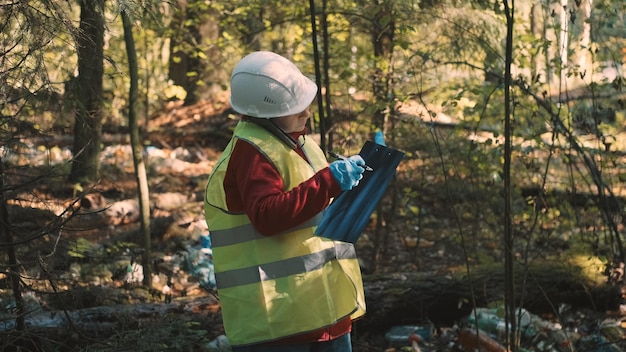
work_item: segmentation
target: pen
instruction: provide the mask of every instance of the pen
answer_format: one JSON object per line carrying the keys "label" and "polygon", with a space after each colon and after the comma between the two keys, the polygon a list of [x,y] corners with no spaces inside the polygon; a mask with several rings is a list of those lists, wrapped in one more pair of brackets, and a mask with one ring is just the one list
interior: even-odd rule
{"label": "pen", "polygon": [[[336,153],[332,151],[328,151],[329,155],[335,158],[340,160],[344,160],[347,159],[346,157]],[[367,165],[362,166],[364,167],[366,171],[374,171],[372,170],[374,169]]]}

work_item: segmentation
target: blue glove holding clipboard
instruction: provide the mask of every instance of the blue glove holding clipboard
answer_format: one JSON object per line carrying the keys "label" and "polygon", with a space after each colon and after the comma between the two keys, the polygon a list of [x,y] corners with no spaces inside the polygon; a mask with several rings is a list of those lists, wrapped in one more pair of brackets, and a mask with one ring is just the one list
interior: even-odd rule
{"label": "blue glove holding clipboard", "polygon": [[[358,185],[350,190],[342,192],[326,209],[322,219],[316,230],[316,235],[341,241],[355,243],[368,222],[371,215],[382,197],[398,166],[405,154],[402,152],[374,142],[367,141],[359,153],[366,165],[370,167],[373,171],[363,173]],[[381,141],[379,135],[377,142]]]}
{"label": "blue glove holding clipboard", "polygon": [[356,155],[346,158],[336,155],[338,160],[332,162],[329,166],[332,175],[337,181],[343,191],[351,190],[358,185],[363,176],[365,170],[365,163],[363,159],[360,155]]}

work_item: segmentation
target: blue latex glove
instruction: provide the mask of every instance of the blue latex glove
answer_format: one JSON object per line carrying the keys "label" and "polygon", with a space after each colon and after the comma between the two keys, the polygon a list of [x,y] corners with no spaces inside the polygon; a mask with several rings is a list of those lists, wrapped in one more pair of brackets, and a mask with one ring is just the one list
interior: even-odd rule
{"label": "blue latex glove", "polygon": [[381,132],[380,130],[375,133],[374,140],[375,143],[383,146],[387,146],[386,145],[382,131]]}
{"label": "blue latex glove", "polygon": [[344,159],[337,160],[329,164],[329,166],[331,173],[338,182],[342,190],[347,191],[357,186],[363,177],[365,162],[363,158],[359,155],[355,155]]}

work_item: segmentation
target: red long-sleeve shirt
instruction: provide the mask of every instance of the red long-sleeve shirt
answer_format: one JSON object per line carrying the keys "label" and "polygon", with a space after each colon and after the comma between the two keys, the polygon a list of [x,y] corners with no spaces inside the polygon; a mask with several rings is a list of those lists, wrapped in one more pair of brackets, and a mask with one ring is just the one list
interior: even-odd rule
{"label": "red long-sleeve shirt", "polygon": [[[245,211],[255,229],[265,236],[270,236],[278,234],[295,227],[312,218],[329,205],[330,199],[338,196],[341,192],[341,188],[332,175],[329,168],[325,168],[316,173],[313,177],[287,192],[283,191],[284,185],[282,178],[278,171],[268,159],[253,146],[246,141],[238,140],[233,149],[226,172],[224,186],[228,209],[234,212]],[[271,344],[285,344],[332,340],[351,331],[351,321],[348,317],[327,328],[277,341]],[[295,140],[307,131],[291,134]],[[298,146],[296,150],[301,157],[305,158],[302,149]],[[305,143],[314,143],[314,141],[305,139]]]}
{"label": "red long-sleeve shirt", "polygon": [[[228,209],[235,212],[245,211],[254,227],[262,234],[268,236],[274,235],[295,227],[312,218],[329,205],[330,199],[339,195],[341,190],[339,185],[332,175],[329,168],[325,168],[316,173],[313,177],[289,191],[285,192],[282,178],[278,171],[268,159],[253,146],[247,142],[238,140],[234,147],[226,172],[224,184]],[[303,150],[298,146],[296,150],[300,156],[304,158]],[[294,138],[305,132],[294,133]],[[314,143],[311,139],[304,143]]]}

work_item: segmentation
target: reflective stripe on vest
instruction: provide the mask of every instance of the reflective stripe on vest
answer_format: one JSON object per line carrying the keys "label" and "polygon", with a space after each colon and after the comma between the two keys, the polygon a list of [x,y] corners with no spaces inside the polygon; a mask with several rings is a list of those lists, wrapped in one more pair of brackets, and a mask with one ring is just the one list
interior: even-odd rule
{"label": "reflective stripe on vest", "polygon": [[224,326],[231,345],[237,346],[270,341],[327,327],[348,316],[355,318],[364,314],[365,306],[361,276],[353,245],[313,235],[321,218],[321,214],[307,222],[282,234],[271,236],[263,236],[256,231],[245,214],[231,212],[227,207],[223,185],[223,180],[234,143],[239,139],[246,140],[267,156],[282,176],[286,192],[313,176],[315,172],[328,165],[320,148],[309,140],[303,147],[309,163],[265,130],[251,123],[240,122],[235,131],[234,136],[216,165],[207,184],[205,200],[205,214],[211,235],[218,294],[221,300]]}
{"label": "reflective stripe on vest", "polygon": [[313,253],[303,256],[291,258],[275,262],[267,263],[252,267],[248,267],[215,274],[216,280],[218,284],[218,289],[222,289],[285,277],[292,275],[299,274],[321,269],[323,265],[335,259],[357,259],[356,253],[353,246],[346,243],[338,243],[334,248],[327,248],[319,252]]}
{"label": "reflective stripe on vest", "polygon": [[[248,223],[233,228],[220,230],[211,231],[211,244],[212,248],[223,247],[254,240],[257,240],[267,238],[253,228],[252,224]],[[318,225],[323,215],[320,213],[312,219],[290,230],[293,231],[303,229]]]}

